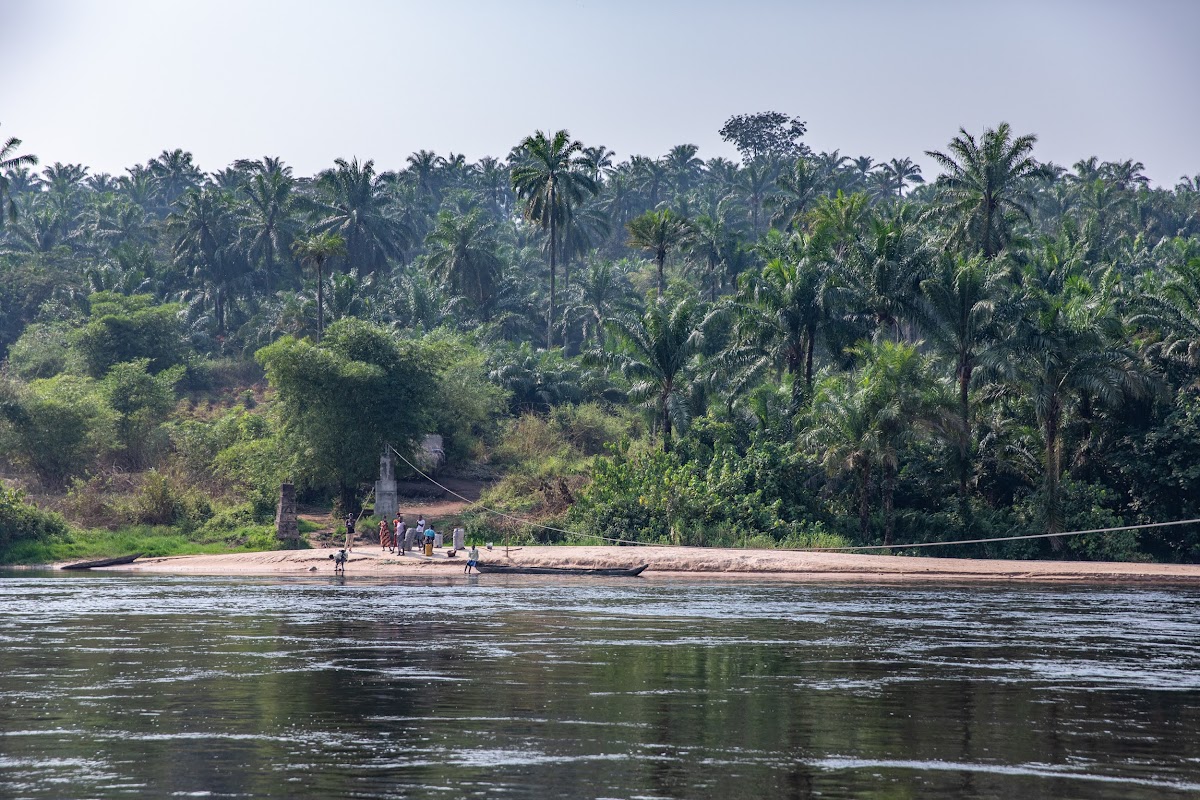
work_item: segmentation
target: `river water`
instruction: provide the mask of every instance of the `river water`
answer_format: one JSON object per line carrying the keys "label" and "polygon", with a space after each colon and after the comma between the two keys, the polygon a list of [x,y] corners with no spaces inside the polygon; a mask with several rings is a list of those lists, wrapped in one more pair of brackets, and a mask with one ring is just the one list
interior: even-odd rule
{"label": "river water", "polygon": [[1200,591],[1192,588],[798,585],[773,582],[484,577],[395,581],[188,578],[10,572],[0,575],[0,798],[212,797],[217,798],[816,798],[1179,798],[1200,796]]}

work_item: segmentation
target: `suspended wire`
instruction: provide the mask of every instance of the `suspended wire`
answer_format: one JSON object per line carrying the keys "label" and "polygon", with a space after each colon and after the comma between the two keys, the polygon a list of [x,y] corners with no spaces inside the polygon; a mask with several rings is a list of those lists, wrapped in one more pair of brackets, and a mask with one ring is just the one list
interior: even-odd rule
{"label": "suspended wire", "polygon": [[[1049,533],[922,543],[831,547],[776,548],[781,551],[802,552],[844,552],[889,549],[888,550],[1013,541],[1072,536],[1183,525],[1200,523],[1200,518],[1167,522],[1149,523],[1055,533]],[[420,476],[441,489],[467,503],[468,507],[477,506],[484,511],[524,525],[575,537],[593,539],[627,545],[665,547],[685,547],[677,544],[656,544],[566,530],[528,520],[484,505],[478,500],[473,501],[439,482],[421,470],[390,444],[388,448]]]}

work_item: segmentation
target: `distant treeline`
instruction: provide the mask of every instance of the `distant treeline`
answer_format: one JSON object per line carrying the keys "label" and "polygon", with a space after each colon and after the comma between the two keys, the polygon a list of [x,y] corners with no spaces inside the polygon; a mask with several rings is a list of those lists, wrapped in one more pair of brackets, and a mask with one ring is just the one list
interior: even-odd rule
{"label": "distant treeline", "polygon": [[[299,177],[277,158],[246,159],[207,175],[177,149],[115,177],[75,164],[38,165],[15,138],[0,153],[0,353],[7,357],[0,394],[0,458],[29,488],[54,494],[122,471],[166,475],[188,499],[158,516],[205,526],[233,507],[244,518],[267,515],[278,479],[295,477],[309,497],[361,503],[383,441],[409,445],[430,429],[445,435],[452,467],[489,463],[507,476],[509,507],[593,531],[661,541],[799,543],[830,534],[857,543],[936,541],[985,534],[1031,533],[1200,516],[1200,411],[1195,384],[1200,348],[1200,175],[1182,178],[1174,189],[1151,188],[1139,162],[1079,161],[1068,168],[1036,159],[1036,138],[999,125],[976,136],[963,130],[930,156],[942,170],[935,180],[911,160],[811,152],[802,120],[771,112],[732,117],[720,131],[742,158],[701,160],[695,145],[681,144],[660,157],[619,155],[559,132],[534,132],[501,159],[414,152],[398,170],[341,158],[317,176]],[[1200,559],[1200,528],[974,548],[973,554]],[[245,393],[236,409],[206,415],[176,401],[229,388]],[[530,446],[521,455],[503,442],[515,434]],[[272,391],[246,392],[265,373]]]}

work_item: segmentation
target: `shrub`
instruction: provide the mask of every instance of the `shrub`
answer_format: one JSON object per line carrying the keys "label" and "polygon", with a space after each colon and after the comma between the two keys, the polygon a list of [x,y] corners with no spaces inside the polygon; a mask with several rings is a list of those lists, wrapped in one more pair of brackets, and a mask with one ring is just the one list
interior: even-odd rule
{"label": "shrub", "polygon": [[67,535],[69,529],[64,519],[58,514],[42,510],[25,501],[24,493],[16,489],[9,489],[0,482],[0,550],[5,550],[18,541],[46,539],[50,537]]}

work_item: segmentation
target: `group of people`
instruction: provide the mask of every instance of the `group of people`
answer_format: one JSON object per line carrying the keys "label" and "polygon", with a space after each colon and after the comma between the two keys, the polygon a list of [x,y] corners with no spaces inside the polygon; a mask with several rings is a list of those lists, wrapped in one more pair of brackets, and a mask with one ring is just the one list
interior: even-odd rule
{"label": "group of people", "polygon": [[[390,526],[386,519],[380,520],[378,532],[381,551],[391,554],[405,554],[417,547],[424,546],[426,554],[432,554],[432,550],[443,547],[443,535],[437,532],[432,525],[428,525],[423,515],[419,516],[415,526],[411,528],[407,525],[402,515],[397,514]],[[465,530],[460,525],[452,530],[452,553],[465,549]],[[355,518],[348,514],[345,521],[346,531],[346,550],[350,551],[355,531]],[[473,546],[463,572],[468,574],[478,563],[478,548]]]}

